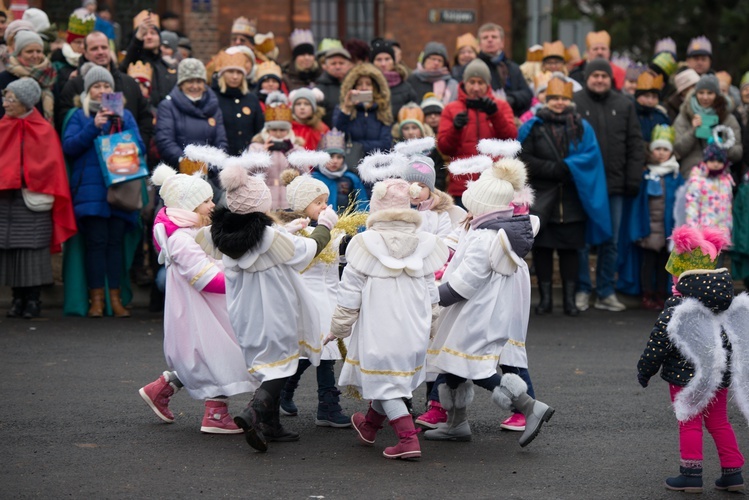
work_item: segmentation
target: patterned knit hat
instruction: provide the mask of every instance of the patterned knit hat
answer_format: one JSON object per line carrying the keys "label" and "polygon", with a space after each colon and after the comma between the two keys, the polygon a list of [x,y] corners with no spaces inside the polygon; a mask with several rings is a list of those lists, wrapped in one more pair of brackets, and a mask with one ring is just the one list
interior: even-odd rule
{"label": "patterned knit hat", "polygon": [[725,149],[719,145],[713,142],[707,145],[703,151],[703,161],[718,161],[724,163],[728,162],[727,153],[727,149]]}
{"label": "patterned knit hat", "polygon": [[394,179],[390,178],[376,183],[373,188],[370,203],[370,213],[388,209],[410,209],[410,194],[409,192],[410,184],[406,181],[402,179]]}
{"label": "patterned knit hat", "polygon": [[70,15],[68,23],[66,42],[70,43],[75,40],[84,38],[93,31],[96,20],[96,16],[88,11],[88,9],[78,8]]}
{"label": "patterned knit hat", "polygon": [[665,268],[670,273],[676,277],[681,276],[684,272],[692,270],[712,270],[716,268],[720,251],[729,244],[729,240],[724,230],[713,228],[697,228],[684,225],[674,229],[671,237],[674,247]]}
{"label": "patterned knit hat", "polygon": [[435,93],[430,92],[424,93],[423,99],[420,106],[424,114],[428,114],[437,113],[441,114],[445,106],[441,99],[438,98]]}
{"label": "patterned knit hat", "polygon": [[6,86],[5,90],[13,93],[17,99],[27,110],[31,110],[39,101],[41,98],[41,89],[38,84],[34,79],[27,77],[22,77],[10,83]]}
{"label": "patterned knit hat", "polygon": [[329,189],[324,183],[308,174],[300,175],[300,171],[309,171],[311,167],[320,167],[328,163],[331,158],[327,152],[302,150],[294,152],[288,155],[287,159],[290,165],[295,168],[285,170],[281,175],[282,182],[287,185],[286,198],[291,209],[295,211],[303,211],[318,197],[322,195],[330,195]]}
{"label": "patterned knit hat", "polygon": [[213,197],[213,190],[209,183],[202,179],[201,175],[194,175],[178,174],[174,169],[169,166],[161,163],[154,171],[151,180],[152,184],[156,186],[160,186],[159,194],[164,201],[165,206],[171,208],[177,208],[189,211],[193,211],[199,207],[202,203]]}
{"label": "patterned knit hat", "polygon": [[207,75],[205,66],[200,60],[193,58],[186,58],[179,63],[177,73],[177,86],[181,85],[185,81],[193,79],[200,79],[207,82]]}
{"label": "patterned knit hat", "polygon": [[271,192],[261,176],[251,175],[248,169],[259,168],[268,168],[271,163],[270,156],[265,153],[246,153],[239,157],[229,158],[219,176],[222,185],[226,191],[226,203],[230,211],[237,214],[247,214],[255,212],[267,213],[271,208],[272,204]]}
{"label": "patterned knit hat", "polygon": [[401,177],[410,183],[415,183],[420,182],[424,184],[433,192],[435,188],[436,173],[435,172],[434,161],[429,157],[421,155],[413,155],[409,160],[402,172]]}

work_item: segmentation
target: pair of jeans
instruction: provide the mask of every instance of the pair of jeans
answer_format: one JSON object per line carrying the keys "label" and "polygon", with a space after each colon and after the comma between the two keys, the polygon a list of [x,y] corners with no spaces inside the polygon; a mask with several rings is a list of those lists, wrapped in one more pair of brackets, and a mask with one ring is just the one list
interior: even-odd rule
{"label": "pair of jeans", "polygon": [[[615,293],[615,279],[617,268],[617,262],[619,233],[622,219],[625,199],[623,195],[613,195],[609,197],[612,233],[611,239],[599,245],[596,270],[596,293],[599,298],[605,298]],[[591,246],[587,245],[579,251],[579,266],[577,291],[591,293],[593,289],[590,274],[590,265],[589,256]]]}
{"label": "pair of jeans", "polygon": [[126,226],[125,220],[117,217],[102,217],[88,216],[80,219],[79,227],[82,231],[85,242],[85,255],[86,259],[85,266],[88,289],[97,289],[104,288],[106,283],[112,289],[119,289],[124,265],[123,243]]}
{"label": "pair of jeans", "polygon": [[[685,422],[679,422],[679,432],[681,461],[703,461],[703,420],[705,426],[715,442],[722,468],[741,468],[744,464],[744,458],[739,449],[735,433],[728,419],[727,410],[727,396],[728,390],[724,388],[717,391],[715,397],[705,409],[700,414]],[[669,387],[672,403],[675,398],[684,388],[670,383]]]}

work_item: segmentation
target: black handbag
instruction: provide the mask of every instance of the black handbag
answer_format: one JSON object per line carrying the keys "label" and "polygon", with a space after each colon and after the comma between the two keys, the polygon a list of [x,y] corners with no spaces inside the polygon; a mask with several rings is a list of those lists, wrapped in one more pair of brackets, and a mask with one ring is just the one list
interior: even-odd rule
{"label": "black handbag", "polygon": [[363,145],[352,141],[350,135],[347,134],[344,152],[344,161],[349,170],[358,175],[358,165],[364,157]]}
{"label": "black handbag", "polygon": [[142,188],[143,182],[140,178],[132,181],[123,182],[111,185],[108,189],[107,194],[107,201],[113,208],[125,211],[133,211],[142,209],[143,205]]}

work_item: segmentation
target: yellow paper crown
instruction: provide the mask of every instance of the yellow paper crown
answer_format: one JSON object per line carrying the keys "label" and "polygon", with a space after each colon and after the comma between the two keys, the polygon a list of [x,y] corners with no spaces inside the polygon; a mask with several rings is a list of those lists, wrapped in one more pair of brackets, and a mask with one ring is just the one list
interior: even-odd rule
{"label": "yellow paper crown", "polygon": [[653,129],[651,133],[651,142],[660,141],[666,141],[673,145],[675,138],[675,131],[673,127],[666,125],[656,125]]}
{"label": "yellow paper crown", "polygon": [[292,110],[288,105],[284,104],[280,104],[273,106],[266,106],[265,113],[265,121],[267,122],[282,121],[291,123],[293,119],[292,114]]}
{"label": "yellow paper crown", "polygon": [[137,61],[129,64],[127,71],[127,75],[134,79],[139,78],[147,80],[152,81],[153,70],[149,62],[144,63],[141,61]]}
{"label": "yellow paper crown", "polygon": [[663,80],[663,76],[660,74],[655,76],[649,71],[645,71],[638,76],[636,90],[643,91],[660,91],[663,87],[664,83]]}
{"label": "yellow paper crown", "polygon": [[527,49],[526,60],[528,62],[541,62],[543,58],[543,47],[540,45],[533,45]]}
{"label": "yellow paper crown", "polygon": [[581,60],[581,55],[578,47],[575,43],[566,48],[565,53],[565,62],[575,62]]}
{"label": "yellow paper crown", "polygon": [[571,100],[573,96],[573,86],[572,82],[565,81],[558,77],[552,77],[549,81],[547,87],[546,93],[547,99],[552,96],[563,97]]}
{"label": "yellow paper crown", "polygon": [[546,41],[543,45],[543,59],[552,57],[556,57],[564,60],[565,56],[565,48],[564,43],[558,40],[550,43]]}
{"label": "yellow paper crown", "polygon": [[246,36],[252,38],[257,34],[257,19],[250,20],[244,17],[240,17],[235,19],[232,25],[231,30],[231,34],[237,34]]}
{"label": "yellow paper crown", "polygon": [[602,44],[608,47],[610,47],[611,38],[607,31],[603,30],[601,31],[588,33],[586,37],[586,45],[588,49],[596,45]]}

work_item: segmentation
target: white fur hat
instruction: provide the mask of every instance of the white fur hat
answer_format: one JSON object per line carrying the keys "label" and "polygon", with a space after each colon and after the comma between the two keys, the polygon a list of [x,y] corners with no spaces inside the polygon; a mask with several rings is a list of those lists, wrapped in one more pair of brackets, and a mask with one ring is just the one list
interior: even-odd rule
{"label": "white fur hat", "polygon": [[519,190],[526,184],[526,170],[523,161],[511,158],[505,158],[493,164],[491,169],[485,170],[476,181],[469,184],[462,198],[463,205],[475,216],[509,207],[515,196],[515,192]]}
{"label": "white fur hat", "polygon": [[177,208],[189,211],[193,211],[197,208],[204,202],[213,197],[213,191],[209,183],[204,180],[198,175],[178,174],[174,169],[169,166],[161,163],[154,171],[150,181],[156,186],[160,186],[159,193],[163,200],[165,205],[170,208]]}

